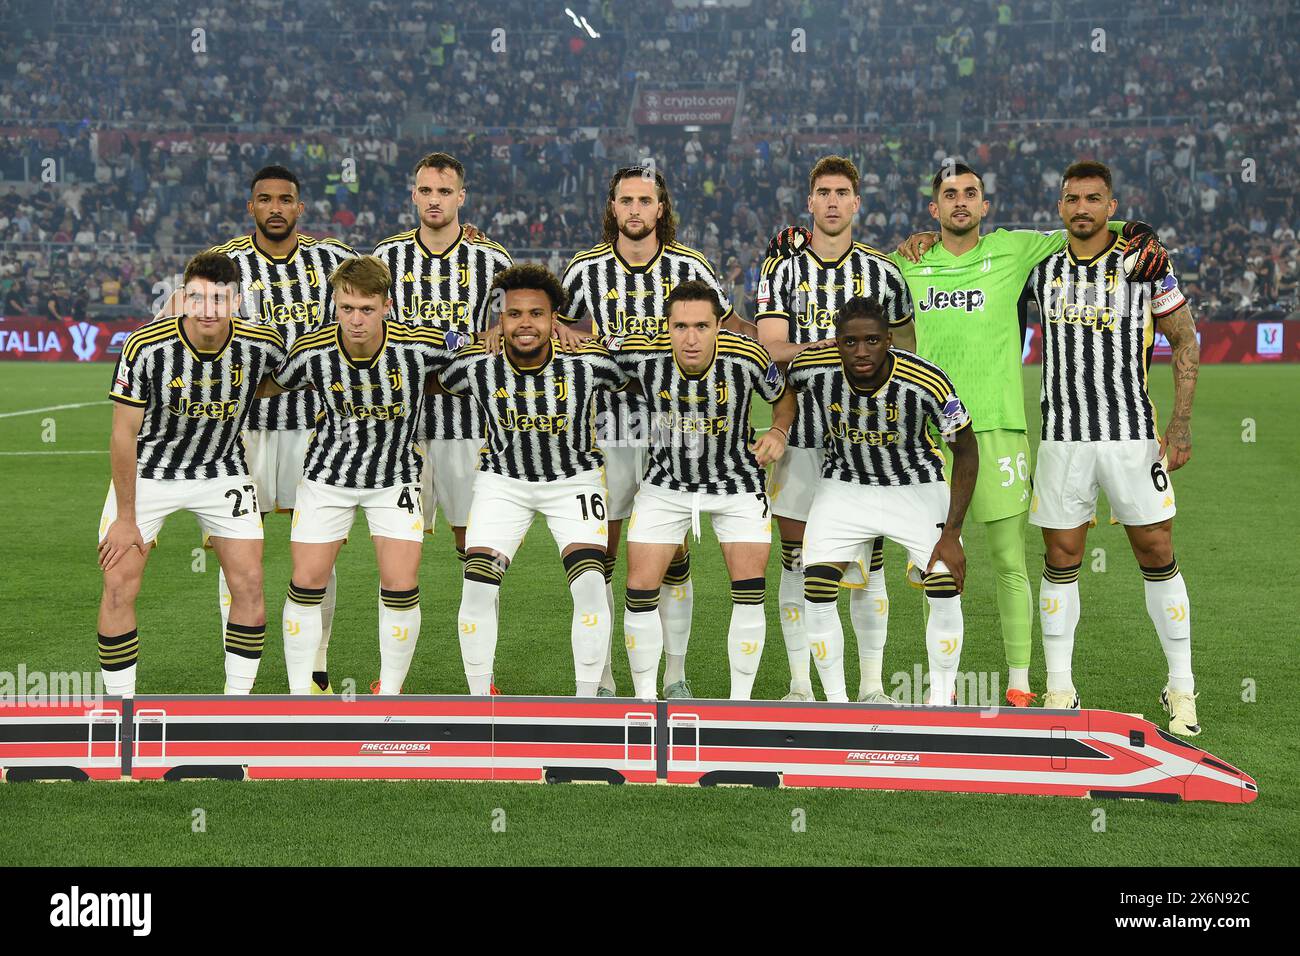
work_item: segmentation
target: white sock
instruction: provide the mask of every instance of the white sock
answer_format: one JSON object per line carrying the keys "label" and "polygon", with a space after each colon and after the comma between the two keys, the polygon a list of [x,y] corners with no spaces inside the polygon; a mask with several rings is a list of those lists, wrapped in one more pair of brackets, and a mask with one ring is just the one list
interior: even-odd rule
{"label": "white sock", "polygon": [[[458,614],[458,629],[461,654],[470,694],[485,695],[490,694],[498,627],[497,599],[500,589],[498,584],[490,584],[466,577],[463,583],[462,598]],[[475,556],[471,556],[466,565],[468,571]]]}
{"label": "white sock", "polygon": [[419,635],[421,619],[419,600],[419,586],[409,590],[380,590],[379,611],[380,678],[379,693],[385,695],[400,694],[411,663]]}
{"label": "white sock", "polygon": [[883,655],[888,632],[889,602],[883,569],[869,572],[866,588],[851,590],[849,601],[850,617],[857,640],[860,669],[859,698],[871,693],[883,693]]}
{"label": "white sock", "polygon": [[733,603],[727,641],[730,670],[730,700],[750,700],[753,686],[765,641],[766,619],[763,603]]}
{"label": "white sock", "polygon": [[783,567],[778,591],[781,629],[789,664],[791,692],[811,695],[812,691],[809,640],[804,617],[804,576],[802,570],[790,570]]}
{"label": "white sock", "polygon": [[[607,646],[604,666],[598,687],[608,690],[612,693],[616,691],[616,685],[612,671],[613,654],[612,650],[613,632],[612,627],[607,642]],[[611,616],[615,607],[612,585],[612,580],[606,582],[605,588],[607,603],[611,610]]]}
{"label": "white sock", "polygon": [[109,671],[101,669],[106,694],[110,696],[125,697],[133,697],[135,693],[137,665],[133,664],[120,670]]}
{"label": "white sock", "polygon": [[1077,625],[1081,614],[1078,580],[1079,565],[1072,568],[1046,567],[1040,583],[1040,626],[1043,642],[1044,659],[1047,670],[1047,688],[1048,692],[1069,693],[1074,691],[1072,676],[1072,656]]}
{"label": "white sock", "polygon": [[949,706],[955,689],[963,637],[964,625],[960,596],[935,598],[927,595],[930,612],[926,630],[926,644],[930,675],[930,691],[929,704],[936,706]]}
{"label": "white sock", "polygon": [[323,596],[323,589],[300,588],[291,583],[282,618],[284,653],[290,693],[297,695],[310,694],[313,657],[319,644],[321,625],[320,603]]}
{"label": "white sock", "polygon": [[218,584],[219,598],[219,610],[221,619],[222,633],[224,635],[229,616],[232,601],[232,597],[230,593],[224,573],[224,569],[219,566]]}
{"label": "white sock", "polygon": [[817,602],[805,602],[804,618],[808,642],[817,666],[818,675],[827,701],[840,702],[847,701],[843,661],[844,640],[837,601]]}
{"label": "white sock", "polygon": [[[105,691],[109,696],[133,697],[135,692],[138,651],[138,629],[134,629],[121,635],[107,637],[102,634],[98,634],[98,651]],[[105,669],[104,665],[120,665],[125,661],[131,662],[125,666],[119,666],[112,670]]]}
{"label": "white sock", "polygon": [[327,652],[332,632],[332,624],[335,612],[337,591],[337,579],[336,572],[333,568],[321,604],[322,633],[319,647],[316,653],[313,672],[324,672],[328,671],[327,662]]}
{"label": "white sock", "polygon": [[689,555],[683,561],[674,560],[669,566],[665,582],[660,589],[659,613],[664,634],[665,665],[663,687],[685,680],[685,661],[691,632],[693,612],[693,581],[690,577]]}
{"label": "white sock", "polygon": [[[579,573],[570,584],[573,606],[571,622],[571,642],[575,665],[575,682],[579,696],[594,696],[602,674],[604,664],[608,656],[611,630],[611,616],[608,608],[603,574],[598,568]],[[581,693],[586,686],[592,687],[590,695]]]}
{"label": "white sock", "polygon": [[[656,685],[660,657],[663,647],[663,632],[657,608],[651,607],[640,610],[635,610],[626,607],[623,618],[625,641],[636,697],[643,700],[657,700]],[[638,601],[637,591],[628,591],[629,604]],[[650,601],[654,598],[646,597],[641,600]],[[658,592],[650,592],[656,598]]]}
{"label": "white sock", "polygon": [[231,695],[246,695],[251,692],[259,669],[265,637],[265,623],[258,625],[244,625],[228,622],[225,629],[225,693]]}
{"label": "white sock", "polygon": [[1012,667],[1008,666],[1008,688],[1029,692],[1029,667]]}
{"label": "white sock", "polygon": [[1191,661],[1190,603],[1183,578],[1175,560],[1170,569],[1143,569],[1144,575],[1160,575],[1164,580],[1146,578],[1145,583],[1146,608],[1157,632],[1168,663],[1168,685],[1171,690],[1187,693],[1194,693],[1194,680]]}

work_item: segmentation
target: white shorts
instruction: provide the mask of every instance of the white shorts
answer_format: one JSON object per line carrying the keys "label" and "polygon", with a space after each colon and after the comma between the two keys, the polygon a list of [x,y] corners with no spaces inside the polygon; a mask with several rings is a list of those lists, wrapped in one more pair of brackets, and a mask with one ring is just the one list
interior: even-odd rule
{"label": "white shorts", "polygon": [[344,488],[305,479],[299,483],[292,521],[291,541],[301,543],[329,543],[347,539],[358,509],[363,509],[371,536],[421,542],[424,524],[420,509],[420,486],[414,483],[375,489]]}
{"label": "white shorts", "polygon": [[[925,569],[940,537],[949,506],[949,487],[946,482],[893,486],[870,486],[824,478],[818,485],[806,525],[803,547],[803,562],[805,567],[820,563],[854,562],[860,560],[866,543],[881,535],[902,545],[913,563]],[[946,565],[939,561],[935,569],[947,570]]]}
{"label": "white shorts", "polygon": [[292,511],[295,506],[296,489],[303,476],[303,468],[308,444],[313,433],[312,429],[293,430],[245,430],[242,434],[249,472],[257,488],[258,501],[264,513],[274,511]]}
{"label": "white shorts", "polygon": [[1064,441],[1042,441],[1038,449],[1029,521],[1032,525],[1052,529],[1071,529],[1087,524],[1094,518],[1099,490],[1104,490],[1109,501],[1112,517],[1127,526],[1155,524],[1173,517],[1176,513],[1174,492],[1170,477],[1160,457],[1158,439],[1086,442]]}
{"label": "white shorts", "polygon": [[604,479],[608,494],[608,520],[624,520],[632,514],[634,500],[648,464],[648,449],[645,445],[637,446],[617,445],[602,449],[605,459]]}
{"label": "white shorts", "polygon": [[430,439],[418,443],[423,459],[421,482],[422,493],[421,502],[426,533],[433,534],[436,514],[440,508],[452,527],[466,527],[473,495],[473,487],[484,439]]}
{"label": "white shorts", "polygon": [[[255,485],[248,475],[202,479],[152,479],[136,477],[136,524],[146,545],[154,542],[166,518],[177,511],[189,511],[195,515],[205,536],[241,539],[263,539],[261,514]],[[99,536],[101,542],[118,514],[115,493],[111,482],[101,517]]]}
{"label": "white shorts", "polygon": [[708,514],[717,539],[722,543],[743,542],[771,543],[771,514],[767,495],[754,493],[730,495],[684,492],[644,483],[637,493],[627,532],[628,543],[669,544],[680,546],[687,533],[693,531],[698,541],[701,514]]}
{"label": "white shorts", "polygon": [[773,463],[768,483],[772,501],[772,510],[775,515],[802,522],[807,522],[814,493],[821,478],[821,470],[825,449],[788,447],[780,459]]}
{"label": "white shorts", "polygon": [[592,471],[565,480],[550,482],[529,482],[488,472],[479,472],[475,478],[474,493],[466,534],[466,549],[489,548],[512,560],[536,513],[544,515],[554,539],[561,552],[572,544],[586,544],[604,550],[607,542],[606,489],[599,471]]}
{"label": "white shorts", "polygon": [[[768,481],[772,502],[772,511],[776,516],[807,523],[814,494],[821,479],[821,469],[825,452],[823,448],[808,448],[788,447],[782,457],[773,464]],[[869,555],[865,549],[870,546],[868,541],[863,552],[850,563],[841,582],[843,587],[860,588],[866,586]]]}

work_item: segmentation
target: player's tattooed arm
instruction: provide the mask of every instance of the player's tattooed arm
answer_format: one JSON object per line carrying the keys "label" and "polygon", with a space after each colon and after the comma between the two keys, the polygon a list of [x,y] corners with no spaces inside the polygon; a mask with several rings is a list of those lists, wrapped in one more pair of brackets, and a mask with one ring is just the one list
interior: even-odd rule
{"label": "player's tattooed arm", "polygon": [[137,443],[144,416],[144,408],[117,403],[114,408],[110,446],[112,481],[117,507],[117,517],[109,527],[98,550],[101,569],[108,572],[134,547],[144,554],[145,545],[136,522],[136,497]]}
{"label": "player's tattooed arm", "polygon": [[1175,395],[1173,411],[1161,442],[1161,453],[1168,456],[1167,470],[1171,472],[1183,466],[1190,459],[1192,446],[1190,419],[1199,370],[1200,357],[1195,325],[1188,306],[1184,304],[1168,315],[1157,320],[1157,329],[1167,337],[1171,348]]}
{"label": "player's tattooed arm", "polygon": [[973,429],[968,426],[961,429],[948,442],[953,454],[953,462],[949,511],[944,523],[940,538],[933,551],[926,569],[928,575],[938,561],[943,561],[954,578],[959,593],[964,589],[965,557],[960,538],[962,525],[975,487],[979,464],[978,448]]}
{"label": "player's tattooed arm", "polygon": [[797,406],[797,402],[794,390],[787,387],[772,407],[773,417],[771,427],[751,446],[759,465],[763,467],[781,458],[785,451],[788,439],[789,430],[793,422]]}
{"label": "player's tattooed arm", "polygon": [[922,232],[911,235],[898,246],[897,253],[904,258],[913,263],[918,262],[925,252],[941,240],[941,235],[937,232]]}

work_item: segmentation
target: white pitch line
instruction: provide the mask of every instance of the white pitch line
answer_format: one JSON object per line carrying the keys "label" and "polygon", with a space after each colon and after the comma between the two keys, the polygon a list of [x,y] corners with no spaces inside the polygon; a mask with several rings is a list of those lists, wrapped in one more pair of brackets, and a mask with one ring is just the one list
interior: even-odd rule
{"label": "white pitch line", "polygon": [[0,456],[48,456],[71,455],[97,455],[108,454],[108,450],[93,450],[59,451],[0,451]]}
{"label": "white pitch line", "polygon": [[46,412],[112,404],[110,400],[104,400],[92,402],[67,404],[9,412],[0,413],[0,418],[5,418],[21,416]]}

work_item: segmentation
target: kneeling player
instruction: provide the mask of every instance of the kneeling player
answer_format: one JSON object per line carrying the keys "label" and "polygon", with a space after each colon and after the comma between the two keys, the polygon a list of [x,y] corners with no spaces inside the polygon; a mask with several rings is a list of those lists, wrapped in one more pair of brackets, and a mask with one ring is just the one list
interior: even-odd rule
{"label": "kneeling player", "polygon": [[286,665],[291,694],[309,694],[322,625],[321,606],[337,555],[351,528],[358,509],[364,510],[375,548],[380,578],[379,635],[381,661],[378,694],[399,694],[409,668],[420,631],[418,572],[423,536],[419,481],[420,464],[412,442],[428,376],[447,362],[454,347],[454,334],[388,321],[390,273],[387,267],[373,255],[344,260],[330,276],[338,322],[299,337],[266,393],[312,387],[321,398],[325,412],[308,445],[303,478],[297,490],[291,533],[292,576],[283,616]]}
{"label": "kneeling player", "polygon": [[250,478],[240,434],[259,382],[285,358],[283,341],[276,331],[232,318],[238,299],[239,269],[223,254],[203,253],[190,260],[184,274],[183,315],[160,318],[128,336],[118,361],[110,396],[115,402],[111,444],[112,483],[101,520],[99,554],[105,581],[98,622],[99,655],[106,690],[113,695],[134,696],[138,645],[135,606],[149,550],[168,515],[184,509],[194,513],[215,549],[231,591],[231,607],[225,630],[226,693],[248,694],[256,677],[264,644],[265,622],[262,569],[263,533],[256,493]]}
{"label": "kneeling player", "polygon": [[558,279],[543,267],[530,264],[510,267],[496,274],[491,289],[504,295],[499,317],[505,349],[492,355],[481,342],[464,347],[438,377],[448,394],[470,396],[485,412],[488,433],[468,519],[463,590],[458,622],[463,663],[471,694],[490,694],[498,628],[498,596],[502,578],[536,513],[544,515],[561,554],[573,600],[571,635],[578,696],[595,696],[609,648],[610,612],[605,590],[604,559],[607,534],[603,456],[593,441],[592,404],[600,389],[619,391],[628,381],[604,346],[593,340],[572,352],[563,352],[553,335],[556,312],[565,297]]}
{"label": "kneeling player", "polygon": [[[930,670],[930,704],[946,706],[953,695],[964,631],[960,596],[966,561],[959,536],[978,470],[978,453],[967,412],[943,370],[911,353],[892,349],[888,317],[878,301],[857,296],[843,304],[836,315],[835,348],[809,349],[792,360],[787,376],[792,393],[781,401],[794,402],[793,391],[809,391],[815,396],[825,424],[827,449],[804,536],[805,576],[805,617],[811,646],[827,701],[846,701],[842,632],[836,601],[840,578],[866,542],[881,534],[906,547],[913,562],[925,568],[923,582],[930,608],[925,636]],[[951,492],[943,476],[943,458],[926,430],[933,422],[954,454]]]}
{"label": "kneeling player", "polygon": [[[723,308],[715,290],[703,281],[691,280],[676,286],[666,299],[668,333],[626,336],[615,356],[620,367],[639,382],[652,410],[650,462],[633,504],[628,533],[628,580],[624,623],[626,644],[637,698],[654,699],[659,660],[665,639],[657,608],[663,578],[685,534],[693,528],[698,541],[700,513],[709,514],[731,578],[732,613],[728,639],[732,699],[749,700],[765,640],[765,572],[771,545],[771,520],[763,467],[781,457],[795,409],[789,402],[771,430],[755,443],[749,412],[755,392],[774,404],[784,392],[782,376],[764,348],[745,336],[719,329]],[[691,697],[686,681],[666,682],[665,697]]]}

